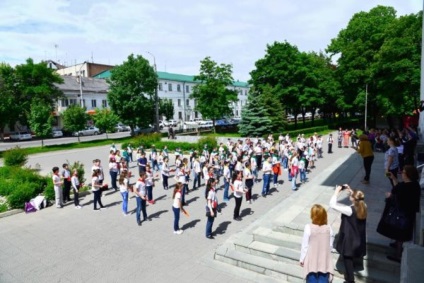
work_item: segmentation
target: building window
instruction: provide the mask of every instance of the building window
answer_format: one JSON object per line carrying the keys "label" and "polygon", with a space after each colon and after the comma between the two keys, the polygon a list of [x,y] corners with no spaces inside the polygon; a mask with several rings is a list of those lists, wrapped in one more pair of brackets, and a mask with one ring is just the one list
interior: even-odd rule
{"label": "building window", "polygon": [[159,83],[158,86],[158,90],[160,91],[164,90],[163,89],[162,83]]}
{"label": "building window", "polygon": [[69,99],[69,105],[76,105],[77,104],[77,100],[75,99]]}
{"label": "building window", "polygon": [[172,85],[170,82],[168,85],[168,91],[172,91]]}
{"label": "building window", "polygon": [[83,108],[84,107],[86,107],[86,104],[85,99],[82,99]]}
{"label": "building window", "polygon": [[186,85],[186,93],[190,93],[190,86],[188,85]]}
{"label": "building window", "polygon": [[195,113],[195,118],[198,118],[198,112],[197,111],[193,112]]}
{"label": "building window", "polygon": [[189,106],[189,99],[186,99],[186,106]]}
{"label": "building window", "polygon": [[92,108],[96,108],[97,106],[97,102],[96,104],[97,100],[93,99],[92,101],[91,99],[91,106]]}
{"label": "building window", "polygon": [[177,92],[181,92],[181,85],[179,84],[177,84]]}
{"label": "building window", "polygon": [[180,108],[181,106],[181,99],[178,99],[178,104],[177,104]]}
{"label": "building window", "polygon": [[247,96],[248,95],[248,91],[246,89],[245,91],[245,95]]}
{"label": "building window", "polygon": [[178,119],[181,120],[182,120],[182,112],[178,112]]}
{"label": "building window", "polygon": [[107,102],[107,100],[102,100],[102,106],[103,108],[107,108],[108,107]]}
{"label": "building window", "polygon": [[240,116],[239,115],[239,111],[237,110],[234,112],[236,113],[236,117]]}
{"label": "building window", "polygon": [[64,107],[68,107],[69,106],[69,102],[68,99],[62,99],[61,102],[61,106]]}

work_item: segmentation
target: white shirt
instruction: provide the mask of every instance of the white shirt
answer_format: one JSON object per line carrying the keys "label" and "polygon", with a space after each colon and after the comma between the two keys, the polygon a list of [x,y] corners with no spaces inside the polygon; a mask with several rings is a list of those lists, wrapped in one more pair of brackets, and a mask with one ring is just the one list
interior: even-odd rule
{"label": "white shirt", "polygon": [[71,178],[71,184],[73,189],[78,190],[79,184],[80,186],[79,180],[77,176],[73,175]]}
{"label": "white shirt", "polygon": [[143,197],[145,197],[147,192],[146,190],[146,186],[144,182],[142,180],[138,179],[135,185],[135,189],[137,193],[136,192],[136,197],[140,197],[140,195]]}
{"label": "white shirt", "polygon": [[234,192],[234,197],[239,198],[241,198],[243,195],[243,184],[241,180],[235,180],[233,184]]}
{"label": "white shirt", "polygon": [[349,206],[342,204],[337,203],[337,195],[335,194],[334,193],[332,197],[330,200],[329,207],[347,216],[351,216],[352,214],[352,210],[351,206]]}
{"label": "white shirt", "polygon": [[154,184],[153,177],[153,173],[151,172],[146,171],[146,176],[145,185],[149,187],[153,186]]}
{"label": "white shirt", "polygon": [[165,163],[164,161],[162,168],[162,175],[167,176],[169,176],[169,170],[170,172],[169,168],[168,163]]}
{"label": "white shirt", "polygon": [[61,180],[59,176],[55,174],[53,174],[52,179],[53,180],[54,188],[55,190],[59,190],[61,188],[61,184],[56,184],[62,181]]}
{"label": "white shirt", "polygon": [[125,178],[124,177],[123,184],[119,184],[119,189],[121,193],[123,193],[127,191],[128,181],[128,180],[129,179]]}
{"label": "white shirt", "polygon": [[200,163],[198,160],[195,160],[193,164],[193,168],[194,172],[199,173],[201,172]]}
{"label": "white shirt", "polygon": [[224,178],[228,181],[229,181],[231,177],[230,175],[230,171],[228,166],[224,166],[223,173]]}
{"label": "white shirt", "polygon": [[181,194],[181,192],[177,192],[175,195],[173,202],[173,207],[176,208],[180,208]]}
{"label": "white shirt", "polygon": [[272,166],[271,163],[270,163],[267,161],[266,160],[263,164],[263,173],[266,174],[271,174],[272,170]]}

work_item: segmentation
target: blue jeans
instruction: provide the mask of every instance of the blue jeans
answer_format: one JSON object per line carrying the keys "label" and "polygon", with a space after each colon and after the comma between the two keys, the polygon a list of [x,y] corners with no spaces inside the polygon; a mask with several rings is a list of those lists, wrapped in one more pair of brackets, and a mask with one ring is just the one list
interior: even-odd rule
{"label": "blue jeans", "polygon": [[282,165],[284,169],[287,169],[288,167],[288,157],[286,156],[285,155],[282,159]]}
{"label": "blue jeans", "polygon": [[193,185],[192,189],[195,190],[196,186],[196,182],[197,182],[197,186],[200,187],[200,180],[201,182],[200,177],[201,179],[200,175],[200,171],[199,173],[194,172],[194,176]]}
{"label": "blue jeans", "polygon": [[206,237],[212,236],[212,228],[214,220],[214,217],[207,217],[206,230]]}
{"label": "blue jeans", "polygon": [[275,174],[274,172],[273,177],[273,184],[276,185],[277,185],[278,181],[278,174]]}
{"label": "blue jeans", "polygon": [[270,179],[271,175],[269,174],[263,174],[263,182],[262,195],[268,194],[270,189]]}
{"label": "blue jeans", "polygon": [[113,189],[117,190],[117,178],[118,172],[116,171],[110,171],[111,181],[111,185]]}
{"label": "blue jeans", "polygon": [[292,177],[292,182],[291,180],[292,184],[292,190],[296,190],[296,185],[297,173],[296,175]]}
{"label": "blue jeans", "polygon": [[160,171],[160,169],[158,165],[158,161],[156,160],[152,160],[151,163],[152,170],[154,171],[156,167],[156,171]]}
{"label": "blue jeans", "polygon": [[162,174],[163,186],[164,189],[168,189],[168,177],[170,177]]}
{"label": "blue jeans", "polygon": [[305,169],[301,169],[299,170],[300,174],[300,181],[303,182],[301,181],[306,181],[306,171]]}
{"label": "blue jeans", "polygon": [[329,281],[329,273],[320,273],[322,272],[314,273],[312,272],[307,275],[306,280],[307,283],[328,283]]}
{"label": "blue jeans", "polygon": [[147,197],[149,201],[152,201],[153,199],[153,187],[151,186],[146,186],[147,193]]}
{"label": "blue jeans", "polygon": [[180,208],[176,208],[172,206],[172,209],[174,213],[174,231],[178,231],[179,230],[179,226],[180,212]]}
{"label": "blue jeans", "polygon": [[121,194],[123,201],[122,205],[122,209],[125,214],[127,214],[128,208],[128,191],[124,192],[121,192]]}
{"label": "blue jeans", "polygon": [[228,201],[229,199],[229,183],[224,177],[224,186],[223,199],[224,201]]}
{"label": "blue jeans", "polygon": [[289,168],[288,173],[288,181],[291,182],[292,180],[291,170]]}
{"label": "blue jeans", "polygon": [[258,182],[258,173],[257,169],[253,169],[255,170],[252,170],[252,174],[255,178],[255,182]]}
{"label": "blue jeans", "polygon": [[146,200],[143,199],[139,197],[136,197],[136,205],[137,203],[136,211],[136,217],[137,223],[141,222],[140,213],[141,211],[143,214],[143,220],[145,220],[147,219],[146,204]]}
{"label": "blue jeans", "polygon": [[183,184],[183,188],[181,192],[181,201],[184,206],[185,204],[185,195],[188,189],[188,184]]}

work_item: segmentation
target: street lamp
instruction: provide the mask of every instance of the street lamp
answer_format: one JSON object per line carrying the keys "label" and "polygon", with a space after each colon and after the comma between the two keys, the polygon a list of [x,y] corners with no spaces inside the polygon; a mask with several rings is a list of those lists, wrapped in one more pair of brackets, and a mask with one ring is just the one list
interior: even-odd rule
{"label": "street lamp", "polygon": [[[156,85],[155,90],[155,131],[158,132],[159,130],[159,113],[158,96],[158,88]],[[151,52],[147,51],[145,51],[153,57],[154,63],[154,70],[157,77],[157,69],[156,64],[155,57]]]}
{"label": "street lamp", "polygon": [[79,70],[79,79],[80,95],[81,107],[84,108],[83,92],[82,89],[82,80],[81,71],[82,67],[86,64],[86,61],[84,61],[80,67]]}

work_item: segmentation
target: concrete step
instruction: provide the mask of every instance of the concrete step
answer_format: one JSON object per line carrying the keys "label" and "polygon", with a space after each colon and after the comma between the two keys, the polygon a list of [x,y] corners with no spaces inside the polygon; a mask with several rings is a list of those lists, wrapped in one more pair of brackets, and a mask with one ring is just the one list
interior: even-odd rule
{"label": "concrete step", "polygon": [[[260,227],[253,231],[253,235],[251,235],[250,239],[246,236],[234,242],[235,249],[250,254],[270,259],[287,263],[297,264],[300,257],[300,252],[302,237],[297,235],[287,234],[264,227]],[[387,280],[383,282],[398,282],[400,275],[400,265],[396,263],[386,260],[386,253],[382,253],[377,249],[368,249],[367,254],[362,261],[358,259],[358,265],[362,266],[357,272],[358,279],[362,282],[381,282],[382,278]],[[335,271],[340,271],[334,275],[343,277],[344,266],[339,254],[335,252],[333,255],[333,260],[335,264]],[[373,278],[379,278],[378,280]]]}

